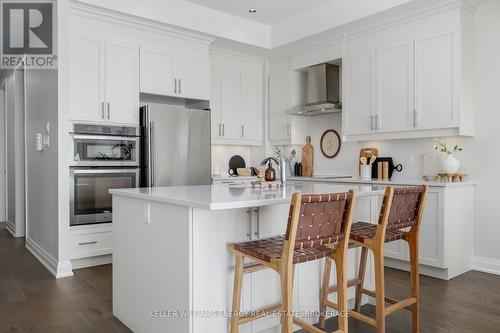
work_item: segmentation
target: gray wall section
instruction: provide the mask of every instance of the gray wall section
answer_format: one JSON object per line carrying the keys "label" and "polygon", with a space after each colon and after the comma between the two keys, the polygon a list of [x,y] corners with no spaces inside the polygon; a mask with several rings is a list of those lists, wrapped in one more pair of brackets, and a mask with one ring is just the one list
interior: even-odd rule
{"label": "gray wall section", "polygon": [[[26,150],[27,168],[26,172],[27,186],[27,236],[36,243],[53,257],[58,258],[58,165],[58,111],[57,80],[57,70],[28,70],[26,76]],[[47,122],[50,122],[50,147],[46,148],[41,152],[35,150],[35,137],[36,133],[47,136]]]}
{"label": "gray wall section", "polygon": [[15,142],[14,138],[15,128],[15,114],[14,110],[15,102],[15,96],[14,77],[13,75],[6,78],[5,84],[6,98],[6,113],[7,149],[7,202],[8,200],[7,209],[7,220],[10,225],[15,225],[15,159],[13,158],[15,150]]}

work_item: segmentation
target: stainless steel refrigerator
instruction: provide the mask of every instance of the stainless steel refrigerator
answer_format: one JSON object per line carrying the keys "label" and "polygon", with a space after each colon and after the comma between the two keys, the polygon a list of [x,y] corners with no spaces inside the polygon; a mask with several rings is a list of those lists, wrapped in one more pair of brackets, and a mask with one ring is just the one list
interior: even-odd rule
{"label": "stainless steel refrigerator", "polygon": [[211,183],[211,156],[210,111],[169,106],[157,104],[149,104],[140,108],[141,141],[141,168],[140,187],[153,187],[187,185],[206,185]]}

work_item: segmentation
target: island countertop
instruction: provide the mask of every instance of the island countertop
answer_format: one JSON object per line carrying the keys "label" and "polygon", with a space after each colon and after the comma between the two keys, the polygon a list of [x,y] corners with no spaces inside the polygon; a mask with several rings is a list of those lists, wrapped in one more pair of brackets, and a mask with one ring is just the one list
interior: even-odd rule
{"label": "island countertop", "polygon": [[252,186],[247,184],[231,185],[220,184],[212,185],[188,186],[181,186],[146,188],[120,189],[109,190],[114,195],[134,198],[149,201],[166,203],[183,206],[215,210],[257,207],[289,203],[294,192],[300,192],[303,194],[323,194],[345,192],[351,189],[355,190],[359,196],[364,196],[383,195],[384,191],[384,186],[374,185],[322,184],[316,183],[288,183],[285,187],[261,188],[252,188]]}

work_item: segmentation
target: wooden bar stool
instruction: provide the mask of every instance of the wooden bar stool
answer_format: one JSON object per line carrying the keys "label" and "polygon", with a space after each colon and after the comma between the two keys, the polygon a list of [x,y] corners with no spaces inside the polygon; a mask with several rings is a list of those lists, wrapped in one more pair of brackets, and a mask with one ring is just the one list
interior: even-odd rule
{"label": "wooden bar stool", "polygon": [[[385,332],[385,317],[398,310],[405,309],[412,311],[413,333],[419,332],[419,265],[418,261],[419,243],[419,229],[428,190],[427,186],[418,186],[414,187],[398,188],[387,187],[384,195],[378,224],[373,224],[362,222],[357,222],[352,225],[350,237],[351,243],[348,247],[356,247],[361,246],[362,250],[358,274],[357,278],[347,282],[348,287],[356,286],[355,309],[349,312],[350,316],[376,327],[377,333]],[[411,280],[411,296],[403,300],[398,300],[385,296],[384,281],[384,244],[401,239],[405,240],[408,244],[410,252]],[[363,288],[368,249],[373,252],[375,267],[375,292]],[[376,298],[376,320],[360,313],[362,293]],[[327,307],[335,308],[335,304],[328,301],[328,294],[337,291],[337,286],[329,286],[329,273],[325,273],[326,280],[324,280],[321,298],[321,313],[325,312]],[[324,328],[325,320],[323,314],[320,318],[320,327]],[[325,266],[325,272],[330,271],[328,262]],[[409,231],[400,230],[410,227]],[[385,303],[389,303],[389,307],[385,307]]]}
{"label": "wooden bar stool", "polygon": [[[339,316],[339,332],[347,332],[346,265],[346,256],[352,219],[353,209],[355,205],[356,195],[353,190],[346,193],[319,195],[302,195],[298,193],[293,194],[290,207],[287,228],[285,236],[257,240],[229,245],[229,249],[236,255],[231,326],[230,333],[237,333],[240,325],[263,317],[276,311],[281,311],[282,325],[282,332],[291,333],[295,324],[311,332],[324,332],[302,320],[293,316],[292,296],[294,265],[331,256],[335,261],[337,269],[337,277],[340,288],[338,295],[339,312],[345,316]],[[239,316],[243,274],[266,268],[274,269],[280,276],[282,295],[281,304],[274,305],[259,311],[259,315],[249,315]],[[244,266],[244,258],[249,258],[255,263]]]}

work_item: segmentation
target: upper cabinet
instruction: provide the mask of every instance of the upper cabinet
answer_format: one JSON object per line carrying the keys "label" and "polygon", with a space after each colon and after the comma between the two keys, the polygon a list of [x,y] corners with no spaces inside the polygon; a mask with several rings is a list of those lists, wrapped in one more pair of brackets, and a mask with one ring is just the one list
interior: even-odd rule
{"label": "upper cabinet", "polygon": [[211,84],[210,101],[212,116],[212,144],[261,145],[263,138],[263,78],[264,74],[263,59],[253,58],[230,52],[213,49],[211,53]]}
{"label": "upper cabinet", "polygon": [[77,121],[106,122],[114,122],[128,124],[138,124],[139,91],[138,87],[139,71],[139,51],[138,44],[120,41],[109,38],[101,38],[96,35],[73,33],[70,38],[69,59],[70,63],[69,70],[70,84],[69,88],[70,94],[70,119]]}
{"label": "upper cabinet", "polygon": [[425,34],[416,36],[415,41],[415,50],[416,60],[415,64],[416,72],[415,80],[416,84],[415,97],[415,128],[420,130],[442,128],[459,127],[459,76],[460,74],[458,65],[459,57],[459,46],[458,31],[445,31],[445,32]]}
{"label": "upper cabinet", "polygon": [[69,121],[139,125],[139,115],[140,93],[159,95],[198,100],[209,100],[209,45],[212,39],[186,33],[180,34],[153,27],[145,27],[148,23],[125,17],[112,19],[104,12],[95,12],[81,11],[78,4],[72,4],[69,21],[68,74],[69,109],[68,116]]}
{"label": "upper cabinet", "polygon": [[144,93],[185,98],[208,100],[208,79],[209,63],[208,46],[204,44],[190,43],[185,42],[181,49],[149,45],[145,43],[141,43],[140,62],[141,66],[140,81],[140,92]]}
{"label": "upper cabinet", "polygon": [[305,144],[305,139],[308,134],[309,117],[293,115],[288,114],[286,110],[302,105],[306,104],[306,83],[307,77],[304,72],[296,71],[290,69],[288,58],[276,59],[270,63],[269,71],[268,92],[268,105],[269,109],[268,122],[268,136],[270,143],[274,145]]}
{"label": "upper cabinet", "polygon": [[460,10],[441,13],[366,35],[347,36],[343,64],[343,134],[346,139],[352,141],[359,140],[390,139],[463,135],[473,135],[472,106],[468,97],[471,93],[462,88],[467,77],[462,69],[466,64],[468,52],[462,52],[468,44],[467,33],[463,33],[460,29],[468,29],[466,22],[461,22]]}

